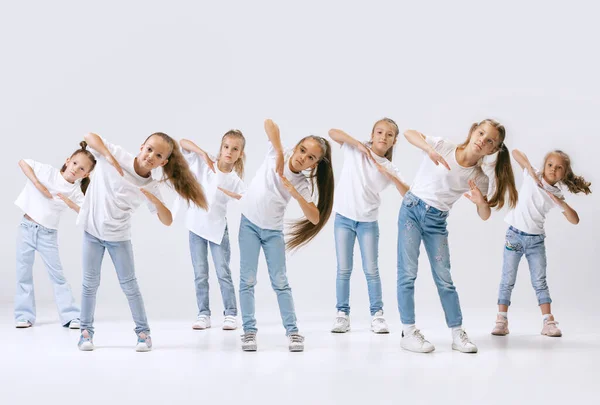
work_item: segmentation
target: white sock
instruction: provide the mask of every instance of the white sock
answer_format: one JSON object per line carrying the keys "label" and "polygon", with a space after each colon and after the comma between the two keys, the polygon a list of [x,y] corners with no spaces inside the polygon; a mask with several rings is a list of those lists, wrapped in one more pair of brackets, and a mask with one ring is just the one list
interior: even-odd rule
{"label": "white sock", "polygon": [[451,329],[452,335],[453,337],[461,331],[463,330],[462,325],[461,326],[453,327]]}
{"label": "white sock", "polygon": [[406,325],[404,324],[403,323],[402,327],[404,334],[404,336],[407,336],[413,333],[416,329],[416,328],[415,324]]}
{"label": "white sock", "polygon": [[543,321],[544,323],[553,315],[551,314],[544,314],[543,317]]}
{"label": "white sock", "polygon": [[498,314],[502,316],[506,319],[508,318],[507,313],[508,312],[498,312]]}

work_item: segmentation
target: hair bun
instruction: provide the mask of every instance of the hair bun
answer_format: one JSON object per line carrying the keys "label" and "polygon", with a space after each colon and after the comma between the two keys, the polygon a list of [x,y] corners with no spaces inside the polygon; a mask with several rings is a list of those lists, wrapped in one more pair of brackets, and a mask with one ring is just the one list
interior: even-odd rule
{"label": "hair bun", "polygon": [[87,146],[87,142],[85,141],[81,141],[79,144],[82,150],[86,150]]}

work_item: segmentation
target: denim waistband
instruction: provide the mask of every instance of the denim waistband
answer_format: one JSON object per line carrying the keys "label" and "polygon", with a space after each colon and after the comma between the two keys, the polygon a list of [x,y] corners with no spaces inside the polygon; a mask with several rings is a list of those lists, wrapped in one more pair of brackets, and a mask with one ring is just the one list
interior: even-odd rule
{"label": "denim waistband", "polygon": [[414,194],[410,191],[409,191],[405,194],[404,198],[406,199],[407,197],[416,200],[417,204],[417,205],[421,205],[428,211],[430,211],[434,213],[447,216],[449,213],[449,211],[443,211],[427,203]]}
{"label": "denim waistband", "polygon": [[542,236],[538,234],[531,234],[523,232],[516,228],[512,226],[509,226],[509,229],[514,232],[521,235],[526,236]]}
{"label": "denim waistband", "polygon": [[45,227],[42,225],[34,221],[27,218],[28,217],[23,216],[22,219],[21,224],[23,224],[28,227],[35,228],[40,228],[49,232],[55,232],[58,230]]}

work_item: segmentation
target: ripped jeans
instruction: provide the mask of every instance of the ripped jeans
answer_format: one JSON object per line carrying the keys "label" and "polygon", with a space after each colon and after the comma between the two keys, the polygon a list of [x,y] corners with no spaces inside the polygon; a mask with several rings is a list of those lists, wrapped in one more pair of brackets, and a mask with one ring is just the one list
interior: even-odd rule
{"label": "ripped jeans", "polygon": [[462,326],[462,316],[458,294],[452,280],[448,242],[447,219],[450,211],[441,211],[427,204],[409,191],[403,199],[398,220],[397,290],[398,298],[398,305],[402,324],[407,325],[415,324],[415,313],[414,286],[417,275],[421,240],[423,241],[429,260],[434,280],[445,315],[445,319],[448,327]]}
{"label": "ripped jeans", "polygon": [[499,291],[498,305],[505,305],[510,306],[511,302],[510,300],[512,291],[515,285],[519,263],[524,254],[528,262],[531,278],[531,282],[536,294],[539,305],[552,302],[546,280],[546,270],[545,235],[542,234],[538,235],[528,234],[510,226],[507,231],[504,249],[502,274]]}

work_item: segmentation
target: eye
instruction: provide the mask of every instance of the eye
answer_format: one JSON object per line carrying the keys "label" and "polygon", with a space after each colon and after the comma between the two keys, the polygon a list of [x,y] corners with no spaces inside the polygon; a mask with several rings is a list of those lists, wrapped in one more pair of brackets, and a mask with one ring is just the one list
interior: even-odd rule
{"label": "eye", "polygon": [[313,158],[315,157],[311,156],[308,158],[312,161],[315,159]]}
{"label": "eye", "polygon": [[489,144],[493,144],[493,141],[490,139],[489,139],[485,141]]}

